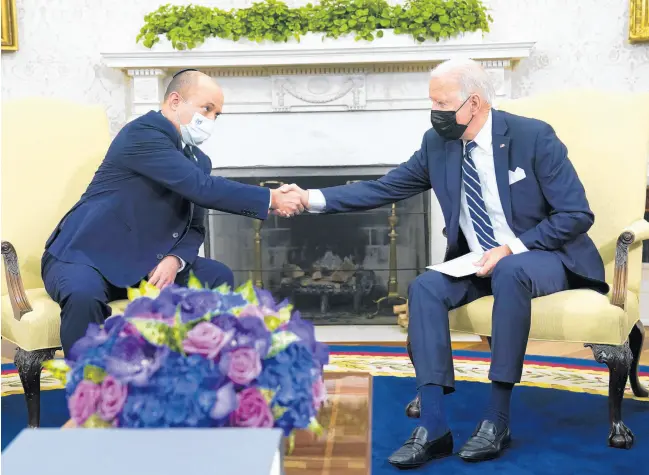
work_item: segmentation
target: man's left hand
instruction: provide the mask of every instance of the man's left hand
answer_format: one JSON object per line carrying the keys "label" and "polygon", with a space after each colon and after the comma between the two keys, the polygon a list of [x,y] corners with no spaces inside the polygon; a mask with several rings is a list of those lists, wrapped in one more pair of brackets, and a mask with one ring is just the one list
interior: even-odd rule
{"label": "man's left hand", "polygon": [[181,266],[179,259],[174,256],[167,256],[160,261],[160,262],[149,274],[149,278],[148,282],[160,289],[162,289],[174,282],[177,274]]}
{"label": "man's left hand", "polygon": [[511,255],[512,252],[508,245],[504,245],[489,250],[484,253],[482,257],[475,265],[481,267],[477,272],[476,276],[483,277],[491,274],[497,263],[504,257]]}

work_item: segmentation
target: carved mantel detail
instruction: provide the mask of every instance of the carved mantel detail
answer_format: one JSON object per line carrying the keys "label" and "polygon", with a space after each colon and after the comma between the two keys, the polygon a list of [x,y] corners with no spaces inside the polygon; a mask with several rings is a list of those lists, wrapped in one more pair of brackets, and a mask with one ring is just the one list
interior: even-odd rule
{"label": "carved mantel detail", "polygon": [[366,75],[361,75],[331,75],[287,76],[272,76],[272,105],[273,111],[281,112],[296,111],[307,109],[311,111],[316,110],[356,110],[365,108],[366,103],[365,88]]}
{"label": "carved mantel detail", "polygon": [[318,41],[307,46],[261,45],[235,51],[236,45],[216,43],[183,53],[170,49],[146,50],[106,53],[102,55],[106,64],[111,67],[122,69],[131,79],[131,92],[128,106],[131,120],[158,106],[172,74],[187,67],[195,67],[218,79],[226,94],[225,113],[319,112],[342,111],[424,110],[430,107],[426,85],[428,72],[435,64],[448,59],[462,57],[472,58],[482,63],[495,82],[497,99],[508,98],[511,93],[511,71],[520,59],[529,56],[534,42],[484,43],[480,41],[442,44],[408,45],[402,37],[370,46],[335,42],[323,47]]}

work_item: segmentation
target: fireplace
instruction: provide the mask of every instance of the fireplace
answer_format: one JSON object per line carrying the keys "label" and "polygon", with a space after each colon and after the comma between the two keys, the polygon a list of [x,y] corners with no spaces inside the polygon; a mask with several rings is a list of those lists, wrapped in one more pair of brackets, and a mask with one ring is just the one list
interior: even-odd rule
{"label": "fireplace", "polygon": [[[369,211],[329,215],[304,214],[288,219],[273,216],[264,222],[214,211],[209,212],[205,255],[228,265],[234,272],[237,285],[249,280],[269,290],[279,299],[289,299],[304,316],[316,324],[333,325],[394,324],[393,304],[405,303],[408,285],[429,264],[429,192],[396,203]],[[278,179],[276,174],[269,176],[232,176],[237,181],[274,187],[281,183],[296,183],[305,188],[322,188],[345,184],[353,181],[379,178],[383,173],[365,174],[329,170],[307,176],[290,176],[289,172]]]}
{"label": "fireplace", "polygon": [[[149,50],[141,45],[101,53],[105,65],[128,74],[127,111],[131,119],[158,108],[172,74],[184,68],[198,68],[214,77],[224,91],[225,103],[216,133],[200,147],[212,160],[214,174],[253,183],[269,180],[295,182],[305,187],[319,187],[382,175],[409,158],[418,147],[429,124],[428,76],[433,65],[450,58],[470,58],[480,61],[495,82],[496,101],[509,98],[517,80],[516,65],[530,54],[535,42],[522,38],[500,41],[478,32],[446,40],[418,43],[404,35],[389,35],[375,42],[355,41],[353,35],[336,39],[318,37],[280,44],[211,39],[192,50],[176,51],[165,38]],[[426,266],[440,262],[445,254],[444,219],[437,198],[431,193],[397,203],[394,250],[395,265],[390,266],[390,205],[375,211],[333,216],[299,216],[289,221],[274,217],[262,223],[242,217],[211,213],[208,217],[208,234],[202,254],[223,261],[235,271],[237,283],[253,278],[281,297],[285,296],[317,324],[316,333],[326,341],[404,341],[391,307],[407,295],[407,286]],[[341,328],[334,323],[359,323]],[[379,300],[388,295],[395,298]]]}

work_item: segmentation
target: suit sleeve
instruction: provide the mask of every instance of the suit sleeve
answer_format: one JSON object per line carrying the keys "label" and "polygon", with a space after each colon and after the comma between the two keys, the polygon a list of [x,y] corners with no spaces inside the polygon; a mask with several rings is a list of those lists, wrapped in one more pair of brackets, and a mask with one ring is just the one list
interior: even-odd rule
{"label": "suit sleeve", "polygon": [[368,210],[380,207],[384,205],[403,200],[423,192],[431,188],[428,168],[427,143],[427,135],[425,135],[420,148],[407,162],[403,163],[379,179],[326,188],[321,190],[326,202],[324,213],[335,213]]}
{"label": "suit sleeve", "polygon": [[188,161],[182,153],[176,149],[163,132],[153,128],[138,128],[130,131],[122,153],[116,155],[120,165],[146,177],[177,193],[201,207],[262,219],[266,219],[268,215],[268,204],[270,200],[270,190],[264,187],[244,184],[206,173]]}
{"label": "suit sleeve", "polygon": [[580,235],[588,231],[594,222],[594,215],[589,206],[584,188],[572,164],[568,158],[566,147],[559,139],[550,125],[545,124],[537,138],[534,171],[544,196],[550,208],[549,216],[534,227],[518,236],[527,249],[544,250],[548,251],[557,250]]}

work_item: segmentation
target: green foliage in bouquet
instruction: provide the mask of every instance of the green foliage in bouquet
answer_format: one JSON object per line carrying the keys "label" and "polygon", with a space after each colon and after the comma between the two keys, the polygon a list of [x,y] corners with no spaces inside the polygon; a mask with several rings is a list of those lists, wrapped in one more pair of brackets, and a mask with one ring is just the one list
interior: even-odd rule
{"label": "green foliage in bouquet", "polygon": [[326,37],[336,38],[348,34],[354,34],[356,40],[372,41],[383,36],[384,29],[394,29],[396,34],[408,34],[420,42],[430,39],[438,40],[462,33],[480,30],[489,31],[489,25],[492,20],[481,0],[409,0],[403,5],[390,5],[384,0],[323,0],[317,5],[312,4],[292,9],[280,0],[263,0],[247,8],[225,11],[218,8],[191,5],[185,6],[164,5],[144,17],[145,23],[136,39],[150,49],[164,35],[172,44],[173,48],[180,50],[195,48],[208,38],[215,37],[236,41],[242,38],[258,42],[266,41],[285,42],[292,38],[298,39],[307,32],[324,33]]}

